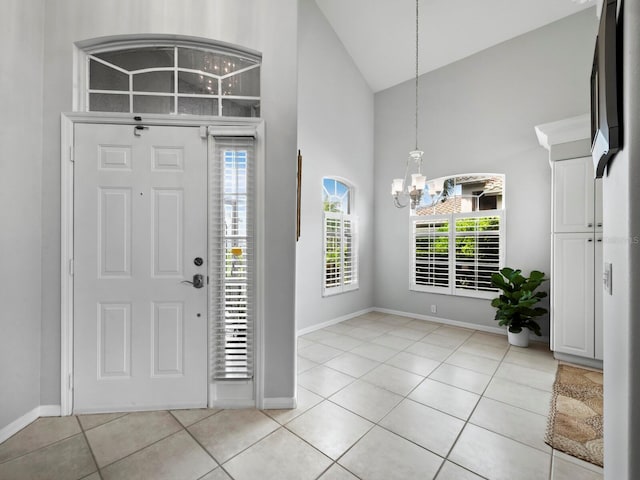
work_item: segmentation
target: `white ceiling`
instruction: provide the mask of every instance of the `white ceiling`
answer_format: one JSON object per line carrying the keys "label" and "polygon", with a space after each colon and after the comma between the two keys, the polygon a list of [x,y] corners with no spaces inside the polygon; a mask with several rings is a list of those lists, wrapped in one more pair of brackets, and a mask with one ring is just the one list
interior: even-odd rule
{"label": "white ceiling", "polygon": [[[595,5],[595,0],[420,0],[420,74],[433,70],[530,31]],[[415,0],[315,0],[374,92],[382,90],[415,77]]]}

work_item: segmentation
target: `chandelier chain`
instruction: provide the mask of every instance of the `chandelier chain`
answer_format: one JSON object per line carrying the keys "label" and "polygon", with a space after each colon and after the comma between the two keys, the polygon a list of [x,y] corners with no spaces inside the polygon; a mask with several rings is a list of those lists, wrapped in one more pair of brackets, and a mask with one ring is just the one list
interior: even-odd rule
{"label": "chandelier chain", "polygon": [[418,94],[419,90],[418,88],[419,66],[419,0],[416,0],[416,18],[415,53],[415,150],[418,150]]}

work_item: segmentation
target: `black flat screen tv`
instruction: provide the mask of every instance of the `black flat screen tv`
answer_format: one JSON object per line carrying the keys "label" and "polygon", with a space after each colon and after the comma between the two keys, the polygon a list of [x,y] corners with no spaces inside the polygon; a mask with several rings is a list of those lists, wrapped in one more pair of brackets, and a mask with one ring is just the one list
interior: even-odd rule
{"label": "black flat screen tv", "polygon": [[604,0],[596,42],[591,77],[591,149],[596,179],[602,177],[606,166],[620,148],[621,134],[619,87],[618,52],[619,54],[617,15],[618,4],[617,0]]}

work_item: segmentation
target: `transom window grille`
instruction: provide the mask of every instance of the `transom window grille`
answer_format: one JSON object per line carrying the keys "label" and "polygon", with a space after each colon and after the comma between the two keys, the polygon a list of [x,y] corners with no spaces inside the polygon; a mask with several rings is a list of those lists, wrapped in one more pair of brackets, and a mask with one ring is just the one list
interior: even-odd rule
{"label": "transom window grille", "polygon": [[352,188],[345,183],[333,178],[323,178],[323,187],[323,295],[326,296],[358,289],[358,252],[357,217],[351,213],[352,207]]}
{"label": "transom window grille", "polygon": [[149,46],[92,53],[87,55],[88,73],[87,105],[89,111],[170,114],[182,114],[245,117],[260,117],[260,58],[223,52],[178,46]]}
{"label": "transom window grille", "polygon": [[504,206],[503,193],[504,175],[465,175],[438,179],[431,182],[420,206],[416,208],[411,224],[412,253],[411,258],[411,290],[487,298],[493,298],[498,290],[491,286],[491,275],[504,266]]}
{"label": "transom window grille", "polygon": [[255,265],[254,150],[254,138],[230,138],[215,137],[214,160],[210,168],[211,197],[210,204],[210,234],[211,251],[210,258],[212,299],[210,308],[213,325],[211,339],[213,364],[212,369],[214,379],[248,379],[253,377],[254,360],[255,280]]}

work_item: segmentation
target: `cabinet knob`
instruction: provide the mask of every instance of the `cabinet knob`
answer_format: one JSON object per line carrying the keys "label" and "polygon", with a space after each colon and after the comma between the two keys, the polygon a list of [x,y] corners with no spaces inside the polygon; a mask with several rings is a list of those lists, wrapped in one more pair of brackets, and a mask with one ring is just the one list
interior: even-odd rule
{"label": "cabinet knob", "polygon": [[592,242],[593,240],[594,239],[590,238],[589,237],[588,242]]}
{"label": "cabinet knob", "polygon": [[598,227],[602,227],[603,225],[603,223],[602,222],[598,222],[597,225]]}
{"label": "cabinet knob", "polygon": [[593,223],[588,223],[588,227],[593,227]]}

